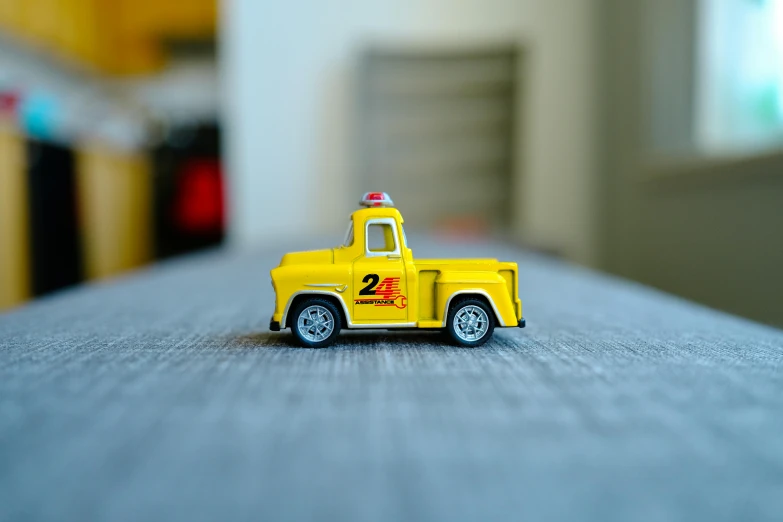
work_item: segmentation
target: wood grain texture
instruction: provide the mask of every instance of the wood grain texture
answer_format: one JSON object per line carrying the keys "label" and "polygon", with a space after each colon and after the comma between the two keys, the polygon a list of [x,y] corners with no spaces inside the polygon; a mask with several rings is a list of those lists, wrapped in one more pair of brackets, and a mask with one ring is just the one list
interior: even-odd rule
{"label": "wood grain texture", "polygon": [[128,277],[59,294],[0,317],[0,520],[498,520],[695,521],[778,520],[783,506],[783,332],[707,309],[656,291],[498,245],[447,245],[418,237],[412,246],[418,256],[491,255],[520,262],[521,295],[529,328],[499,330],[483,348],[465,349],[442,344],[435,333],[348,332],[333,349],[315,350],[294,347],[289,334],[266,331],[273,301],[268,272],[283,251],[237,254],[217,252],[155,266]]}

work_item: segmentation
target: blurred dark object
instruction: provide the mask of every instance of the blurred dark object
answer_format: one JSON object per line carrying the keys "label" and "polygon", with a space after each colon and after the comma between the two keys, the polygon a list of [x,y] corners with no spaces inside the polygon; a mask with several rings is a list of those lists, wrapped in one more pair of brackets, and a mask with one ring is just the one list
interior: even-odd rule
{"label": "blurred dark object", "polygon": [[31,251],[32,255],[32,290],[35,295],[42,295],[77,283],[82,280],[81,255],[77,214],[77,198],[74,168],[74,155],[70,149],[56,144],[33,141],[28,144],[28,167]]}
{"label": "blurred dark object", "polygon": [[216,124],[206,124],[201,126],[173,129],[168,137],[153,153],[155,177],[156,235],[156,251],[159,259],[217,245],[223,241],[225,232],[225,215],[222,167],[220,161],[220,130]]}

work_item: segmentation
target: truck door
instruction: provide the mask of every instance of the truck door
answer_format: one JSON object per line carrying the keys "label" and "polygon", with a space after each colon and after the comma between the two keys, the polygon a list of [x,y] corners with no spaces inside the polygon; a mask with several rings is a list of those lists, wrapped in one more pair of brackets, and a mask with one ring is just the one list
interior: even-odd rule
{"label": "truck door", "polygon": [[353,273],[353,322],[368,324],[387,324],[404,323],[408,321],[407,292],[407,282],[401,244],[398,235],[396,223],[393,218],[377,218],[368,220],[365,224],[365,255],[354,262]]}

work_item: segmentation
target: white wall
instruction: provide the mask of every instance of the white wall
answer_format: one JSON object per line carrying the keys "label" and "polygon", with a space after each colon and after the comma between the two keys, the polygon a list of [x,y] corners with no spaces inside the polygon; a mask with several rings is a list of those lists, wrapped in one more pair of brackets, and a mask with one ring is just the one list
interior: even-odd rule
{"label": "white wall", "polygon": [[224,85],[232,240],[241,246],[293,234],[311,234],[342,228],[359,195],[354,191],[353,110],[353,67],[363,44],[399,46],[466,46],[517,41],[528,52],[521,94],[517,196],[515,231],[529,240],[564,251],[569,257],[586,262],[593,261],[593,242],[594,110],[593,0],[336,0],[329,2],[260,2],[256,0],[223,0],[221,49]]}

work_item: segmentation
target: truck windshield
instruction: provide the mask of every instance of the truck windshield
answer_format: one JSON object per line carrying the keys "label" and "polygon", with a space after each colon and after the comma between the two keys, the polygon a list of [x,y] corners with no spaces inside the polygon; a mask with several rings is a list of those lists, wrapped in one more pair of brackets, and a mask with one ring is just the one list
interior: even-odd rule
{"label": "truck windshield", "polygon": [[353,226],[353,222],[351,221],[350,220],[348,229],[347,229],[344,241],[344,245],[342,246],[348,247],[352,246],[354,241]]}

